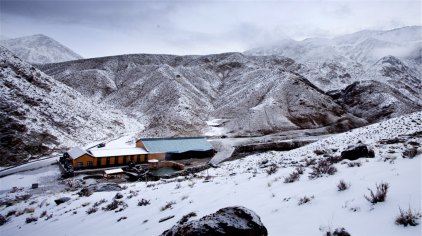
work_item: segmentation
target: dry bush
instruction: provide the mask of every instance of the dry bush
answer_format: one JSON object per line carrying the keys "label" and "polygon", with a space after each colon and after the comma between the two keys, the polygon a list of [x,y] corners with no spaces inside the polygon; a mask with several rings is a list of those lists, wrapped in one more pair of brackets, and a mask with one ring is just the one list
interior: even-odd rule
{"label": "dry bush", "polygon": [[138,200],[138,206],[145,206],[150,204],[150,201],[142,198],[141,200]]}
{"label": "dry bush", "polygon": [[106,211],[110,211],[115,210],[120,207],[122,207],[115,212],[118,212],[124,210],[128,205],[124,202],[123,201],[113,200],[113,202],[112,202],[105,207],[102,208],[102,210]]}
{"label": "dry bush", "polygon": [[93,207],[89,208],[86,212],[88,215],[94,213],[98,211],[98,208],[96,207]]}
{"label": "dry bush", "polygon": [[164,204],[164,206],[160,208],[160,211],[164,211],[168,209],[172,209],[172,206],[177,203],[173,201],[169,201],[171,202],[167,202],[165,206]]}
{"label": "dry bush", "polygon": [[337,172],[337,169],[334,167],[332,162],[331,162],[327,159],[320,159],[322,160],[318,161],[316,165],[312,166],[312,172],[310,172],[309,177],[311,179],[313,179],[321,177],[325,174],[332,175],[336,172]]}
{"label": "dry bush", "polygon": [[373,190],[372,190],[368,188],[369,192],[370,190],[370,195],[369,197],[365,195],[364,194],[365,199],[372,203],[373,204],[375,204],[379,202],[384,202],[386,198],[387,193],[389,186],[389,184],[387,183],[381,183],[379,184],[380,185],[376,184],[376,191],[374,194]]}
{"label": "dry bush", "polygon": [[93,207],[97,207],[104,203],[108,202],[107,201],[106,199],[103,199],[99,200],[100,201],[94,203],[93,206]]}
{"label": "dry bush", "polygon": [[26,218],[25,222],[28,224],[34,222],[38,221],[38,218],[36,217],[31,216],[31,217]]}
{"label": "dry bush", "polygon": [[187,222],[190,218],[197,216],[198,215],[194,212],[191,212],[187,214],[182,217],[178,222],[178,224],[182,224]]}
{"label": "dry bush", "polygon": [[350,234],[343,228],[337,228],[337,229],[333,231],[334,232],[329,231],[325,233],[325,236],[350,236]]}
{"label": "dry bush", "polygon": [[314,196],[308,197],[309,196],[305,196],[301,198],[300,198],[298,202],[298,205],[302,205],[307,203],[311,201],[313,198],[314,200]]}
{"label": "dry bush", "polygon": [[343,191],[349,188],[351,185],[350,183],[346,183],[344,180],[340,180],[338,184],[337,185],[338,191]]}
{"label": "dry bush", "polygon": [[284,183],[292,183],[300,179],[300,175],[303,174],[303,168],[299,168],[301,167],[298,168],[294,171],[287,177],[284,179]]}
{"label": "dry bush", "polygon": [[278,170],[278,166],[275,164],[271,164],[273,165],[270,165],[268,169],[266,171],[268,175],[271,175],[277,172]]}
{"label": "dry bush", "polygon": [[403,211],[400,207],[399,209],[400,213],[399,216],[396,217],[395,223],[398,225],[402,225],[406,227],[409,226],[417,226],[418,224],[417,220],[421,218],[422,216],[422,214],[419,212],[413,212],[409,205],[409,209],[407,211]]}

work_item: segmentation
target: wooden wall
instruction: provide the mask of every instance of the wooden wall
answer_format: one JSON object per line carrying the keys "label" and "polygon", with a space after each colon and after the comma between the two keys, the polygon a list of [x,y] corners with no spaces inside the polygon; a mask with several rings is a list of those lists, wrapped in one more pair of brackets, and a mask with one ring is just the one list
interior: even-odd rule
{"label": "wooden wall", "polygon": [[[127,165],[130,163],[131,159],[132,158],[134,162],[138,164],[143,163],[147,163],[148,159],[152,159],[163,160],[165,159],[165,154],[163,153],[156,153],[154,154],[139,154],[139,158],[138,159],[138,155],[127,155],[117,156],[117,160],[116,161],[116,156],[104,157],[93,157],[87,154],[85,154],[82,156],[72,161],[73,166],[76,170],[78,166],[78,162],[82,162],[82,168],[92,168],[107,167],[114,166]],[[88,161],[92,161],[93,163],[92,167],[88,167]],[[98,160],[100,160],[100,165],[98,165]],[[109,159],[108,163],[107,164],[107,159]]]}

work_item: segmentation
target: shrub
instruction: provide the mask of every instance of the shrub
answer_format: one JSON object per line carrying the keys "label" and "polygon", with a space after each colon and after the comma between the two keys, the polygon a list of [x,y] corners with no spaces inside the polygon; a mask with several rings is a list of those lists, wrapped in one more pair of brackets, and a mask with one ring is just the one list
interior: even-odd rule
{"label": "shrub", "polygon": [[315,196],[307,197],[309,196],[305,196],[301,198],[300,198],[298,202],[298,205],[302,205],[311,201],[314,197]]}
{"label": "shrub", "polygon": [[182,217],[181,220],[178,221],[178,224],[183,224],[187,222],[190,218],[197,216],[198,215],[194,212],[191,212],[187,214]]}
{"label": "shrub", "polygon": [[276,164],[272,164],[266,171],[268,175],[271,175],[277,172],[278,170],[278,166]]}
{"label": "shrub", "polygon": [[350,183],[346,183],[344,180],[340,180],[340,181],[337,185],[338,191],[343,191],[347,189],[351,186]]}
{"label": "shrub", "polygon": [[103,199],[99,200],[100,201],[94,203],[93,206],[93,207],[97,207],[104,203],[108,202],[107,201],[106,199]]}
{"label": "shrub", "polygon": [[396,217],[395,223],[398,225],[402,225],[406,227],[409,225],[410,226],[415,226],[419,223],[416,221],[422,217],[422,214],[419,212],[413,212],[410,207],[409,207],[408,211],[404,211],[400,208],[399,207],[400,215]]}
{"label": "shrub", "polygon": [[33,216],[26,218],[25,222],[28,224],[34,222],[35,222],[39,219],[36,217],[31,217]]}
{"label": "shrub", "polygon": [[349,167],[360,167],[361,166],[361,162],[350,162],[346,165]]}
{"label": "shrub", "polygon": [[326,232],[325,236],[350,236],[350,234],[343,228],[337,228],[336,230],[332,232],[330,231]]}
{"label": "shrub", "polygon": [[6,217],[4,217],[4,216],[0,214],[0,225],[4,225],[7,221]]}
{"label": "shrub", "polygon": [[123,207],[119,209],[115,212],[118,212],[124,210],[127,206],[127,204],[122,201],[113,200],[113,202],[112,202],[105,207],[102,208],[102,210],[106,211],[110,211],[115,210],[121,206]]}
{"label": "shrub", "polygon": [[125,216],[120,217],[117,221],[117,222],[121,222],[119,221],[124,220],[128,218]]}
{"label": "shrub", "polygon": [[312,158],[310,159],[305,159],[305,166],[308,167],[312,165],[314,165],[318,162],[315,161],[317,160]]}
{"label": "shrub", "polygon": [[375,204],[379,202],[384,202],[386,198],[387,193],[389,186],[389,184],[387,183],[381,183],[380,185],[376,184],[376,190],[375,194],[371,189],[368,188],[369,192],[370,190],[370,195],[369,197],[365,195],[364,194],[365,199],[372,203],[373,204]]}
{"label": "shrub", "polygon": [[169,201],[171,202],[167,202],[165,206],[164,204],[163,208],[162,206],[160,210],[163,211],[167,210],[168,209],[172,209],[172,206],[177,203],[173,201]]}
{"label": "shrub", "polygon": [[86,212],[88,215],[93,213],[97,212],[98,208],[96,207],[93,207],[89,208]]}
{"label": "shrub", "polygon": [[[300,174],[301,176],[300,172],[296,171],[293,171],[289,176],[284,179],[284,183],[292,183],[300,179]],[[302,172],[303,174],[303,171]]]}
{"label": "shrub", "polygon": [[415,147],[411,147],[413,148],[408,148],[403,152],[402,156],[405,158],[412,158],[416,156],[417,154],[417,148]]}
{"label": "shrub", "polygon": [[15,215],[17,211],[15,210],[10,210],[6,215],[6,217],[9,217]]}
{"label": "shrub", "polygon": [[114,196],[114,199],[119,199],[123,198],[123,194],[119,193],[115,193],[117,194]]}
{"label": "shrub", "polygon": [[93,193],[93,191],[85,187],[81,189],[78,193],[79,196],[81,197],[85,196],[83,197],[88,197],[92,195]]}
{"label": "shrub", "polygon": [[338,170],[332,165],[334,164],[327,159],[321,159],[316,165],[312,166],[312,172],[310,172],[309,178],[312,179],[318,178],[323,176],[324,174],[333,175]]}
{"label": "shrub", "polygon": [[150,204],[150,201],[145,199],[140,199],[142,200],[138,200],[138,206],[145,206]]}
{"label": "shrub", "polygon": [[40,215],[40,218],[42,218],[47,215],[47,211],[43,211]]}

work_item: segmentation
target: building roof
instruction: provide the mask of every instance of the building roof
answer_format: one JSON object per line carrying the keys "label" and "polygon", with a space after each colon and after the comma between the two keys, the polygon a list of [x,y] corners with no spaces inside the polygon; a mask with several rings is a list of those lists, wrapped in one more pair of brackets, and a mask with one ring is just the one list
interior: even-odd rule
{"label": "building roof", "polygon": [[81,156],[85,154],[91,155],[88,153],[82,148],[78,146],[77,146],[75,147],[74,147],[68,151],[67,152],[72,159],[76,159]]}
{"label": "building roof", "polygon": [[168,153],[181,153],[191,151],[206,151],[214,149],[209,142],[205,138],[201,137],[184,137],[182,138],[145,138],[138,140],[143,142],[147,151],[153,153],[165,152]]}
{"label": "building roof", "polygon": [[90,149],[89,152],[95,157],[105,157],[118,156],[137,155],[144,154],[148,154],[148,152],[142,148],[136,147],[132,147],[134,148],[115,148],[111,149],[99,148]]}

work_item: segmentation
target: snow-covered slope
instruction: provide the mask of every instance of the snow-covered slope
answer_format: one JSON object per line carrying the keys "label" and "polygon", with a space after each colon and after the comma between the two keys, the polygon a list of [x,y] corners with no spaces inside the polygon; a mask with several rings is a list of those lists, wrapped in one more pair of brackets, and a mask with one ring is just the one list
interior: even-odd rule
{"label": "snow-covered slope", "polygon": [[[349,74],[350,67],[359,68],[359,64],[350,64],[339,61],[325,62],[311,70],[305,65],[288,58],[280,56],[250,56],[239,53],[225,53],[216,55],[194,56],[152,55],[140,54],[88,59],[68,62],[42,65],[41,69],[58,80],[74,88],[85,95],[134,115],[147,124],[144,135],[164,136],[171,135],[195,135],[207,133],[207,121],[215,119],[226,120],[218,127],[230,136],[260,135],[287,130],[328,126],[330,131],[338,131],[338,126],[343,130],[363,125],[368,117],[357,111],[369,108],[356,102],[357,109],[349,109],[340,99],[335,101],[322,91],[336,88],[332,84],[342,84],[343,88],[357,81],[366,81],[375,80],[380,82],[374,84],[374,90],[383,92],[385,97],[395,97],[397,102],[391,109],[387,116],[380,116],[374,114],[383,114],[382,104],[378,103],[368,106],[374,113],[369,121],[374,122],[387,118],[420,110],[422,106],[420,78],[417,73],[399,61],[385,59],[380,61],[367,70]],[[308,79],[314,81],[318,78],[319,83],[309,83]],[[321,78],[319,72],[331,76]],[[370,77],[352,78],[364,74]],[[362,94],[362,99],[370,99]],[[338,83],[331,82],[339,79]]]}
{"label": "snow-covered slope", "polygon": [[366,30],[347,35],[339,36],[333,39],[317,38],[306,39],[302,41],[288,40],[284,40],[274,45],[249,50],[244,53],[248,55],[280,55],[289,57],[305,65],[300,72],[313,83],[325,91],[341,89],[356,81],[363,80],[370,80],[374,79],[373,74],[367,71],[371,71],[377,62],[382,58],[388,56],[393,56],[409,69],[401,73],[416,74],[417,72],[420,85],[421,69],[422,65],[420,59],[420,49],[422,45],[422,26],[411,26],[385,31],[370,31]]}
{"label": "snow-covered slope", "polygon": [[51,38],[47,36],[40,34],[16,38],[14,38],[0,41],[0,45],[5,47],[25,61],[32,63],[38,64],[43,63],[48,63],[68,61],[73,60],[82,59],[82,57],[74,52],[70,49]]}
{"label": "snow-covered slope", "polygon": [[45,154],[58,149],[100,139],[106,139],[115,137],[124,132],[130,131],[135,132],[141,130],[142,126],[138,122],[119,111],[103,105],[99,106],[94,102],[68,86],[53,79],[29,64],[23,61],[5,48],[0,46],[0,94],[0,117],[0,137],[0,164],[21,162],[30,157]]}
{"label": "snow-covered slope", "polygon": [[225,53],[216,55],[196,56],[148,55],[141,54],[89,59],[39,66],[43,71],[84,94],[97,100],[114,106],[136,116],[148,125],[143,135],[165,136],[170,135],[201,135],[207,127],[207,121],[214,119],[225,119],[224,127],[228,135],[261,135],[286,130],[332,126],[342,121],[344,128],[351,128],[365,124],[364,120],[358,119],[344,110],[322,91],[314,86],[305,78],[296,72],[303,66],[288,58],[277,56],[248,56],[238,53]]}
{"label": "snow-covered slope", "polygon": [[[422,111],[340,134],[328,138],[289,152],[269,152],[222,164],[219,168],[204,171],[194,176],[183,177],[155,182],[122,184],[128,188],[121,191],[127,207],[121,211],[105,211],[101,208],[112,202],[116,192],[97,192],[88,197],[78,197],[74,191],[56,193],[44,191],[37,193],[27,187],[19,191],[2,193],[2,199],[8,199],[31,191],[35,194],[28,200],[9,207],[0,207],[0,214],[5,215],[14,210],[19,211],[33,207],[34,211],[18,216],[9,216],[7,223],[0,227],[0,232],[5,235],[35,235],[58,234],[83,235],[158,235],[172,226],[185,215],[191,212],[196,212],[195,219],[214,212],[220,208],[237,205],[245,206],[257,213],[268,230],[269,235],[324,235],[328,231],[343,227],[352,235],[420,235],[422,225],[405,227],[394,224],[400,208],[406,211],[409,207],[416,213],[421,211],[421,175]],[[360,141],[375,151],[375,158],[363,158],[356,161],[344,161],[334,164],[338,171],[331,175],[324,175],[314,180],[307,177],[312,169],[311,159],[320,160],[328,157],[316,154],[315,150],[323,151],[330,156],[338,156],[340,152]],[[375,204],[368,202],[363,195],[369,195],[368,187],[374,191],[376,184],[388,183],[389,187],[385,201]],[[284,184],[284,178],[289,176],[298,165],[304,167],[304,172],[296,182]],[[413,158],[403,158],[403,150],[415,146],[419,148],[419,154]],[[85,212],[101,199],[108,201],[97,207],[98,211],[90,214]],[[338,191],[337,184],[343,179],[350,186],[345,191]],[[71,197],[70,201],[57,206],[53,200],[60,197]],[[24,223],[29,216],[37,217],[38,222]],[[150,201],[149,205],[137,206],[141,198]],[[49,184],[48,177],[55,178],[57,174],[50,172],[50,176],[43,176],[44,181]],[[299,205],[300,199],[307,196],[310,202]],[[39,181],[27,174],[28,183]],[[279,168],[269,176],[268,171],[275,166]],[[2,181],[14,180],[16,176],[7,176]],[[159,223],[159,220],[169,216],[175,216],[166,221]],[[38,218],[45,210],[46,214],[42,218]]]}

